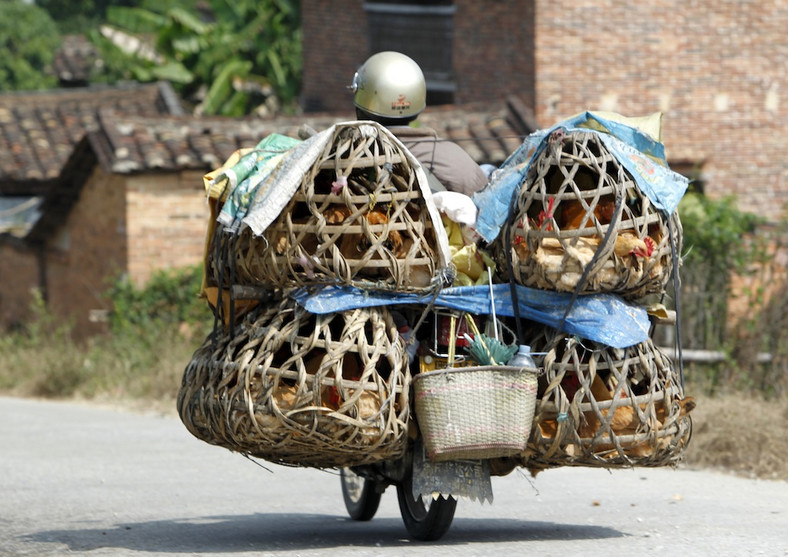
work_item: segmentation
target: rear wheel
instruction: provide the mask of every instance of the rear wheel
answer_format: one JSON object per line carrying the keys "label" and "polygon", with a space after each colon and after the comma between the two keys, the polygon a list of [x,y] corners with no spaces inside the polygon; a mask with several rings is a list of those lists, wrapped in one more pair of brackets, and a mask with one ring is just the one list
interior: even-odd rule
{"label": "rear wheel", "polygon": [[362,521],[368,521],[372,519],[377,512],[382,495],[382,489],[378,490],[378,484],[372,480],[361,477],[348,468],[343,468],[340,472],[342,491],[344,502],[349,515],[353,520]]}
{"label": "rear wheel", "polygon": [[412,491],[412,475],[408,474],[397,486],[397,492],[400,511],[407,531],[415,539],[422,541],[432,541],[440,539],[448,530],[452,522],[458,500],[452,497],[445,498],[441,496],[436,499],[420,497],[414,498]]}

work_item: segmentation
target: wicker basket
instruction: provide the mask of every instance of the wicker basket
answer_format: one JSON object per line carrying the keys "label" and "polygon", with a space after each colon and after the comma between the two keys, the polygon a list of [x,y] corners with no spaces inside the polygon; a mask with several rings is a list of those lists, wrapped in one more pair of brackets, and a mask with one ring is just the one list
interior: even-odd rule
{"label": "wicker basket", "polygon": [[537,369],[502,366],[478,366],[442,370],[418,374],[413,378],[415,412],[429,459],[437,461],[468,459],[489,459],[517,455],[525,451],[530,433],[536,399]]}
{"label": "wicker basket", "polygon": [[235,329],[235,335],[221,334],[214,339],[209,337],[195,353],[184,374],[178,398],[178,412],[188,430],[199,439],[235,451],[278,463],[322,468],[360,465],[400,457],[406,448],[409,413],[408,396],[410,377],[403,343],[389,313],[383,309],[361,309],[323,316],[310,314],[286,298],[280,303],[250,314]]}
{"label": "wicker basket", "polygon": [[431,287],[433,278],[449,264],[437,247],[436,225],[425,203],[417,174],[401,145],[379,128],[358,122],[337,125],[333,136],[318,159],[304,174],[299,187],[291,201],[261,236],[255,236],[247,226],[238,236],[217,225],[208,250],[209,282],[217,286],[220,277],[235,277],[236,284],[282,288],[323,284],[338,284],[389,290],[424,291]]}
{"label": "wicker basket", "polygon": [[545,353],[543,357],[535,356],[536,363],[544,366],[544,374],[541,379],[532,435],[525,465],[535,469],[559,466],[581,466],[602,467],[659,466],[674,464],[680,460],[691,436],[691,420],[688,414],[695,405],[691,398],[685,398],[679,379],[669,359],[650,340],[626,349],[619,350],[553,332],[531,341],[535,353]]}
{"label": "wicker basket", "polygon": [[545,149],[532,163],[520,190],[512,217],[492,247],[503,271],[507,269],[506,258],[511,257],[514,279],[519,284],[549,290],[589,293],[610,292],[629,298],[638,298],[663,291],[673,269],[673,251],[668,227],[672,226],[676,253],[680,253],[682,232],[677,212],[669,219],[653,205],[626,170],[606,148],[597,134],[589,132],[554,133]]}

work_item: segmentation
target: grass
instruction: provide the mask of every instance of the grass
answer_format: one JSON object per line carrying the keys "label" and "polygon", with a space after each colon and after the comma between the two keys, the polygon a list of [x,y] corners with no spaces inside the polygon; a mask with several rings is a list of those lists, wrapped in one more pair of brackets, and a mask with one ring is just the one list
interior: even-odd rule
{"label": "grass", "polygon": [[183,370],[203,337],[189,332],[182,327],[174,330],[159,327],[143,334],[111,335],[96,337],[83,344],[73,343],[66,330],[56,330],[42,339],[37,335],[13,334],[0,337],[0,392],[11,396],[63,399],[138,401],[144,400],[153,403],[166,403],[173,400],[179,388]]}

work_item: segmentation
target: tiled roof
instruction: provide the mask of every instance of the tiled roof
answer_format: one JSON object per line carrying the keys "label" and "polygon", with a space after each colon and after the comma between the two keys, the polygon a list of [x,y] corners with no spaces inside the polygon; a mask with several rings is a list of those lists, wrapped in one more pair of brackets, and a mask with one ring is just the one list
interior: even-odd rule
{"label": "tiled roof", "polygon": [[[137,173],[149,171],[210,170],[219,166],[237,149],[254,145],[266,136],[275,133],[296,137],[303,125],[319,131],[335,123],[354,119],[351,114],[327,115],[307,115],[269,120],[192,117],[127,117],[115,110],[101,109],[100,114],[100,130],[90,135],[90,140],[104,169],[115,173]],[[456,141],[479,163],[499,164],[522,143],[523,137],[534,130],[532,117],[517,99],[513,98],[491,110],[480,107],[445,107],[426,111],[419,119],[423,125],[435,128],[439,136]]]}
{"label": "tiled roof", "polygon": [[99,53],[93,44],[83,35],[65,35],[63,39],[61,46],[55,55],[53,62],[53,69],[62,86],[86,86],[89,80],[92,66],[99,60]]}
{"label": "tiled roof", "polygon": [[41,183],[57,179],[76,144],[85,134],[98,128],[98,107],[113,107],[120,113],[127,115],[153,116],[164,114],[182,114],[180,105],[170,85],[162,84],[135,84],[119,87],[96,87],[76,89],[61,89],[43,92],[18,92],[0,95],[0,195],[31,194]]}
{"label": "tiled roof", "polygon": [[[199,117],[190,116],[153,118],[123,115],[113,110],[103,109],[100,113],[101,128],[90,135],[90,141],[103,168],[108,172],[125,173],[190,170],[207,171],[218,167],[237,149],[254,146],[265,136],[275,133],[297,137],[299,129],[307,119],[284,119],[272,120]],[[336,117],[324,116],[307,120],[322,127],[327,127],[337,121]]]}

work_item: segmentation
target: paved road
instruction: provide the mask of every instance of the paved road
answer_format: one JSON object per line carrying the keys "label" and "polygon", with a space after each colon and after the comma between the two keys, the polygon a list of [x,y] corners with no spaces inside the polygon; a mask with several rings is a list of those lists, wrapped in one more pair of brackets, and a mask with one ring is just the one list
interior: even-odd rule
{"label": "paved road", "polygon": [[193,439],[175,416],[146,415],[84,405],[0,398],[0,555],[243,555],[442,556],[506,554],[510,555],[567,556],[669,555],[692,556],[788,556],[788,482],[757,481],[704,472],[668,469],[607,471],[586,468],[549,470],[533,479],[519,472],[493,480],[494,504],[460,501],[452,528],[441,541],[429,544],[408,541],[392,489],[385,494],[377,517],[366,524],[347,519],[335,473],[265,464],[267,470],[242,457]]}

